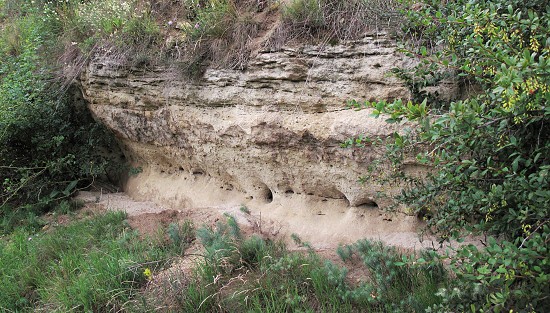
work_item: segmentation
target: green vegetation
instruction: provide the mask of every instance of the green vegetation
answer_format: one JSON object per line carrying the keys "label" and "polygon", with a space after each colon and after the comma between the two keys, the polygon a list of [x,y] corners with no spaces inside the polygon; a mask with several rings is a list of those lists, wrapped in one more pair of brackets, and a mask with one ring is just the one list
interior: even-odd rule
{"label": "green vegetation", "polygon": [[[340,248],[339,253],[346,266],[342,267],[321,259],[313,250],[289,252],[282,243],[266,240],[257,235],[244,237],[234,218],[229,217],[214,228],[202,227],[196,231],[205,250],[190,275],[177,272],[168,281],[186,281],[183,285],[158,290],[145,288],[176,256],[184,256],[187,248],[194,239],[194,229],[191,223],[171,224],[156,237],[143,239],[125,224],[125,213],[111,212],[106,214],[89,216],[49,231],[35,233],[20,229],[0,239],[0,265],[3,281],[0,287],[0,308],[10,311],[97,311],[120,310],[132,312],[146,312],[165,306],[167,301],[174,300],[170,307],[171,311],[230,312],[266,311],[271,312],[417,312],[441,302],[441,297],[434,292],[449,283],[441,265],[428,264],[424,259],[403,255],[395,249],[365,240]],[[365,272],[360,282],[355,283],[347,279],[348,266],[356,269],[363,267]],[[402,260],[415,259],[418,264],[412,265]],[[424,254],[424,258],[434,258],[429,254]]]}
{"label": "green vegetation", "polygon": [[[461,237],[469,233],[490,235],[483,250],[470,245],[457,250],[457,255],[449,256],[452,269],[457,278],[450,287],[440,290],[445,304],[433,308],[434,313],[448,310],[545,312],[550,310],[550,258],[548,248],[549,237],[550,179],[548,175],[550,168],[550,109],[548,105],[550,98],[550,39],[550,4],[545,0],[521,1],[498,0],[476,1],[426,1],[418,10],[409,12],[407,27],[412,41],[418,49],[405,51],[420,61],[419,65],[410,71],[400,69],[396,72],[411,86],[415,101],[376,102],[352,105],[372,108],[374,116],[389,116],[388,122],[408,120],[417,122],[418,128],[395,136],[395,141],[388,144],[388,157],[392,162],[391,166],[399,176],[378,175],[373,167],[372,176],[383,180],[398,179],[409,185],[397,199],[427,221],[428,229],[441,236],[442,240]],[[448,103],[435,101],[422,88],[433,85],[448,75],[461,77],[461,83],[474,87],[466,99]],[[415,153],[420,163],[434,168],[423,181],[405,176],[399,171],[405,156]],[[419,154],[418,147],[424,147]]]}
{"label": "green vegetation", "polygon": [[0,287],[0,308],[10,311],[33,311],[40,309],[51,311],[105,311],[123,309],[126,302],[136,296],[147,281],[147,272],[156,271],[169,263],[170,257],[177,255],[193,235],[192,229],[187,222],[176,240],[140,240],[137,234],[125,225],[125,214],[120,212],[112,212],[104,215],[90,217],[50,231],[34,233],[20,228],[8,236],[0,239],[0,267],[2,275],[2,283]]}
{"label": "green vegetation", "polygon": [[[171,256],[184,254],[194,229],[190,223],[170,225],[163,234],[168,240],[141,239],[124,224],[124,216],[118,212],[83,220],[48,232],[38,231],[45,224],[39,216],[52,209],[65,214],[77,208],[68,199],[76,191],[100,181],[113,180],[120,163],[117,146],[109,132],[93,120],[73,83],[91,58],[100,53],[127,66],[146,67],[158,62],[178,63],[186,75],[199,77],[206,65],[244,70],[252,51],[265,47],[276,49],[289,42],[306,40],[327,43],[360,38],[366,31],[403,24],[407,37],[404,52],[420,61],[417,67],[393,71],[411,88],[413,101],[352,103],[356,108],[371,108],[375,116],[388,116],[388,122],[415,121],[419,127],[396,135],[387,146],[389,164],[374,162],[369,176],[385,182],[398,179],[407,186],[396,199],[427,222],[427,229],[444,240],[459,239],[469,233],[487,235],[483,249],[467,245],[445,256],[425,253],[410,257],[376,243],[364,241],[338,249],[345,266],[362,267],[367,274],[361,283],[351,283],[346,268],[322,260],[303,242],[304,252],[290,252],[281,244],[255,236],[245,238],[233,218],[213,229],[203,227],[196,232],[205,249],[203,260],[174,296],[181,311],[353,312],[431,312],[454,311],[491,312],[550,312],[549,207],[550,101],[550,6],[546,0],[421,1],[404,15],[398,11],[411,3],[376,0],[313,0],[273,1],[233,0],[133,1],[91,0],[44,1],[0,0],[0,267],[2,275],[0,307],[13,311],[47,310],[51,311],[150,310],[156,302],[141,290]],[[468,92],[463,100],[448,102],[426,91],[448,77],[455,77]],[[424,180],[406,176],[400,170],[406,156],[417,154],[417,161],[433,169]],[[263,30],[259,12],[273,13],[280,9],[281,24],[264,43],[254,41]],[[361,136],[346,144],[360,146],[371,139]],[[450,263],[450,280],[441,262]]]}
{"label": "green vegetation", "polygon": [[186,0],[185,19],[177,31],[177,39],[173,42],[173,46],[169,47],[168,52],[174,58],[180,62],[186,75],[193,76],[200,75],[207,65],[225,68],[242,69],[246,67],[252,48],[252,42],[258,34],[260,29],[260,22],[254,18],[254,14],[258,9],[258,1],[218,0],[201,1],[195,0]]}
{"label": "green vegetation", "polygon": [[107,172],[115,173],[109,154],[116,155],[117,147],[109,133],[99,124],[93,120],[84,103],[80,101],[74,87],[63,86],[55,81],[54,66],[46,56],[55,45],[58,22],[27,2],[5,2],[0,8],[0,24],[5,29],[0,38],[0,175],[2,178],[0,192],[0,216],[2,223],[0,233],[9,232],[22,216],[39,215],[51,209],[59,201],[70,196],[76,189],[91,185],[96,179],[107,179]]}
{"label": "green vegetation", "polygon": [[176,299],[175,311],[224,312],[419,312],[432,305],[440,303],[441,297],[434,295],[438,288],[447,284],[446,274],[441,265],[434,266],[423,261],[415,266],[401,261],[406,258],[417,259],[413,256],[403,256],[394,249],[386,247],[381,244],[363,240],[353,245],[340,248],[348,252],[341,258],[350,266],[357,268],[365,268],[366,272],[363,283],[353,283],[347,279],[348,269],[323,260],[311,250],[304,250],[300,252],[290,252],[281,243],[265,240],[256,235],[247,238],[243,236],[234,218],[227,216],[227,222],[219,222],[215,228],[204,227],[197,230],[197,235],[204,247],[204,257],[202,262],[198,263],[193,276],[187,277],[188,283],[184,288],[176,289],[172,295],[166,295],[146,301],[150,307],[159,307],[166,298],[172,297]]}

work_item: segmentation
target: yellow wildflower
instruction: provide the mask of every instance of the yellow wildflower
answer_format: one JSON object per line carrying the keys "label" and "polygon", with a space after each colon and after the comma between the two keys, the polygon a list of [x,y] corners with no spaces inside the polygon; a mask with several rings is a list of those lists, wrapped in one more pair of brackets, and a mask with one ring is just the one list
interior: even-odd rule
{"label": "yellow wildflower", "polygon": [[145,268],[144,272],[143,273],[147,280],[151,280],[152,277],[152,273],[150,269],[149,268]]}

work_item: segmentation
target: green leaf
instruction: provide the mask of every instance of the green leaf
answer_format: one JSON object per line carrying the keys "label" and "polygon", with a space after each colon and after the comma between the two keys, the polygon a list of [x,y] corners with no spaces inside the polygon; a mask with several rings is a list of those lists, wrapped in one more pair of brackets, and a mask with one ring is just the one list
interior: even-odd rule
{"label": "green leaf", "polygon": [[520,157],[516,157],[518,158],[515,158],[512,164],[512,168],[513,172],[517,172],[518,168],[518,164],[520,159]]}
{"label": "green leaf", "polygon": [[65,196],[69,196],[73,189],[75,188],[79,181],[77,180],[73,180],[75,181],[72,181],[68,184],[63,192],[63,193]]}
{"label": "green leaf", "polygon": [[424,46],[422,46],[420,52],[422,56],[426,56],[428,53],[427,48]]}

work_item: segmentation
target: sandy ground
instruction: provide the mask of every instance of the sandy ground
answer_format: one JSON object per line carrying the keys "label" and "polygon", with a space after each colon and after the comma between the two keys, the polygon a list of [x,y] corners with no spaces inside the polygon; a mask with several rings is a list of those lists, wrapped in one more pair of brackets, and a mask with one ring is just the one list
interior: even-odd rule
{"label": "sandy ground", "polygon": [[[440,246],[436,239],[428,236],[420,237],[417,231],[421,226],[411,217],[393,216],[373,210],[362,208],[347,209],[341,212],[332,207],[325,207],[319,206],[314,210],[297,210],[290,207],[296,205],[296,199],[292,199],[292,203],[287,203],[283,201],[258,208],[253,205],[248,207],[248,212],[241,209],[242,205],[235,205],[202,207],[178,209],[162,206],[150,201],[138,201],[131,198],[126,193],[111,193],[89,192],[83,191],[76,197],[86,203],[102,210],[120,210],[127,213],[130,225],[145,234],[152,234],[162,227],[176,221],[191,220],[197,228],[204,225],[213,226],[227,214],[233,216],[246,233],[258,233],[265,237],[273,239],[284,239],[293,249],[293,242],[289,239],[291,234],[296,234],[304,241],[309,242],[317,251],[334,251],[339,245],[350,244],[362,238],[381,241],[387,244],[410,250],[425,248],[444,250],[447,246]],[[477,238],[466,238],[465,243],[474,243],[479,242]]]}
{"label": "sandy ground", "polygon": [[83,201],[88,205],[92,204],[99,209],[104,210],[108,210],[123,211],[127,213],[129,222],[132,227],[145,234],[152,234],[158,230],[159,226],[165,226],[171,223],[186,220],[190,220],[197,226],[207,225],[212,226],[226,214],[234,216],[241,226],[249,228],[253,226],[254,221],[254,217],[240,210],[240,207],[213,207],[179,210],[161,206],[149,201],[138,201],[131,199],[126,193],[109,193],[103,194],[96,192],[81,191],[75,199]]}

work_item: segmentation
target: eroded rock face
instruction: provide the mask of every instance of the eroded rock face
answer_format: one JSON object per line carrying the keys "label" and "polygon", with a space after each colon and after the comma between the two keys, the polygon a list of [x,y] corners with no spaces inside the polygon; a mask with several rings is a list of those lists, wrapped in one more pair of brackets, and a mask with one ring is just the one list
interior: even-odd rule
{"label": "eroded rock face", "polygon": [[[381,148],[342,149],[341,142],[358,134],[384,139],[405,125],[390,126],[381,119],[371,118],[369,110],[357,111],[344,109],[347,99],[363,100],[409,98],[406,86],[388,75],[389,69],[405,65],[409,61],[395,51],[395,43],[383,35],[373,35],[360,41],[328,47],[311,46],[272,52],[266,51],[256,54],[246,71],[208,69],[201,81],[192,81],[165,67],[140,69],[123,67],[102,58],[93,60],[82,77],[82,88],[93,114],[116,133],[134,164],[145,171],[129,181],[125,189],[134,197],[152,199],[180,208],[246,204],[250,206],[270,205],[272,209],[283,206],[289,211],[294,206],[316,215],[323,210],[335,210],[349,221],[365,215],[361,210],[350,213],[346,208],[359,207],[365,210],[378,210],[389,204],[375,195],[382,188],[374,182],[359,185],[358,178],[365,173],[373,160],[381,156]],[[388,226],[393,229],[412,230],[416,222],[404,219]]]}
{"label": "eroded rock face", "polygon": [[339,147],[345,139],[362,133],[374,137],[386,137],[395,131],[382,121],[368,117],[369,111],[344,110],[345,101],[351,99],[385,99],[406,98],[410,95],[405,87],[387,74],[391,68],[402,66],[408,61],[395,52],[395,43],[383,35],[373,35],[360,41],[328,47],[310,46],[273,52],[260,52],[251,62],[247,71],[208,69],[202,81],[191,81],[166,68],[140,69],[124,68],[105,59],[95,59],[81,78],[84,94],[94,114],[117,134],[137,163],[161,168],[166,172],[180,171],[212,176],[239,190],[256,197],[273,193],[298,193],[313,194],[329,198],[346,198],[353,207],[365,203],[374,196],[369,187],[356,184],[358,177],[365,173],[365,168],[377,155],[372,149],[348,150]]}

